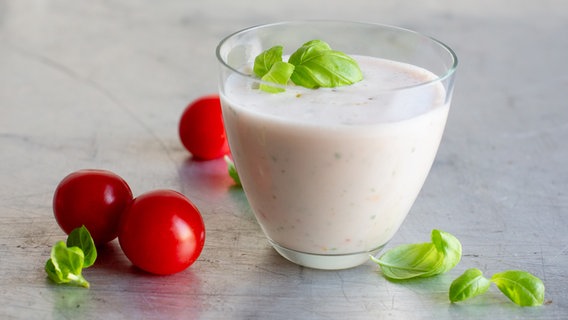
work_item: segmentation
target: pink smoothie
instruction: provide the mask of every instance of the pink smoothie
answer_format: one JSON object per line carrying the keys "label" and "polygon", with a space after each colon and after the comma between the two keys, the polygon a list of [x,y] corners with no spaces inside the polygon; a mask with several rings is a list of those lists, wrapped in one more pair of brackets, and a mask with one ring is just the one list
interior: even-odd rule
{"label": "pink smoothie", "polygon": [[353,85],[330,89],[289,88],[285,93],[272,94],[260,91],[242,78],[235,75],[228,79],[222,99],[225,124],[233,157],[249,202],[263,230],[275,246],[294,251],[317,255],[353,255],[353,266],[390,240],[405,218],[419,193],[433,162],[441,139],[449,109],[443,86],[436,82],[429,85],[415,86],[436,79],[434,74],[418,67],[393,61],[361,56],[352,56],[357,60],[365,79]]}

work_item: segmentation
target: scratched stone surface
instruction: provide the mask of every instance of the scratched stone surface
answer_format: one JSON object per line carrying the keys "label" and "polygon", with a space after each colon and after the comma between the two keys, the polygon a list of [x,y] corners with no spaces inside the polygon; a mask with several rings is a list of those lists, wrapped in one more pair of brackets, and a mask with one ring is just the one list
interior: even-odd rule
{"label": "scratched stone surface", "polygon": [[[565,319],[568,315],[568,64],[565,57],[568,50],[568,2],[560,0],[533,1],[520,4],[516,1],[371,1],[355,0],[342,2],[316,1],[142,1],[0,0],[0,319],[514,319]],[[244,27],[274,21],[314,18],[368,21],[407,27],[440,39],[455,49],[460,61],[453,104],[441,147],[426,184],[402,227],[387,248],[406,243],[429,241],[430,230],[436,228],[450,232],[463,241],[463,259],[455,269],[438,277],[400,283],[388,282],[372,262],[350,270],[322,271],[299,267],[284,260],[269,246],[253,216],[242,190],[233,187],[222,160],[196,161],[182,146],[177,135],[177,124],[182,111],[191,100],[217,90],[216,44],[226,35]],[[92,287],[88,289],[52,285],[42,269],[53,244],[65,237],[53,218],[51,204],[54,188],[66,174],[81,168],[102,168],[116,172],[129,182],[135,195],[154,189],[169,188],[183,192],[199,207],[206,224],[208,241],[198,261],[183,273],[162,277],[148,275],[131,266],[115,240],[102,249],[96,265],[84,272]],[[467,268],[477,267],[487,275],[509,269],[524,269],[541,278],[546,286],[545,306],[529,308],[516,307],[493,287],[486,295],[458,304],[448,303],[448,285]]]}

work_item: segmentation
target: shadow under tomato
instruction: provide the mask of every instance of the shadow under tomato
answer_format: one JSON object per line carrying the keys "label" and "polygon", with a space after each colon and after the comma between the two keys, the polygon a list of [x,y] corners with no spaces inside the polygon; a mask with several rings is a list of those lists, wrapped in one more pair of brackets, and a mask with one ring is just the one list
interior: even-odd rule
{"label": "shadow under tomato", "polygon": [[161,318],[168,319],[189,318],[196,319],[203,308],[207,295],[203,294],[202,286],[202,282],[199,277],[200,271],[196,271],[198,262],[185,270],[175,274],[169,275],[154,275],[143,271],[134,267],[130,270],[136,274],[136,279],[129,282],[127,289],[132,294],[139,296],[135,301],[136,309],[141,310],[141,314],[150,318]]}
{"label": "shadow under tomato", "polygon": [[[159,318],[174,319],[186,317],[195,318],[200,312],[204,303],[203,299],[201,280],[199,276],[200,260],[196,262],[183,271],[170,275],[155,275],[142,270],[132,264],[121,250],[117,239],[98,248],[99,254],[91,274],[87,275],[91,284],[91,289],[103,288],[108,293],[105,299],[113,299],[113,304],[135,304],[135,309],[140,310],[139,314],[149,318]],[[127,317],[132,315],[123,315]]]}
{"label": "shadow under tomato", "polygon": [[224,159],[220,158],[211,160],[201,160],[190,157],[183,162],[179,170],[180,182],[183,193],[202,210],[207,210],[231,212],[232,214],[243,217],[250,220],[255,220],[242,188],[236,185],[232,178],[229,176],[227,165]]}
{"label": "shadow under tomato", "polygon": [[114,240],[105,244],[97,246],[97,258],[93,267],[95,269],[114,272],[127,272],[131,265],[130,261],[127,258],[122,251],[118,242],[118,238]]}
{"label": "shadow under tomato", "polygon": [[187,195],[209,201],[219,200],[225,196],[227,191],[234,183],[228,174],[227,166],[223,158],[208,160],[201,160],[189,157],[182,165],[179,169],[179,175],[181,180],[182,192]]}

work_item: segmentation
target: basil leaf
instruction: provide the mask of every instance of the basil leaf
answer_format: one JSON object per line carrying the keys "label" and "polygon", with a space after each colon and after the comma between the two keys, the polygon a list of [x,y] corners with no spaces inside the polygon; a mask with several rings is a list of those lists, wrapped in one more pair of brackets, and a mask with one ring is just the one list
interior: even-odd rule
{"label": "basil leaf", "polygon": [[383,273],[387,278],[400,280],[418,277],[428,277],[437,275],[449,271],[457,265],[461,259],[462,247],[458,239],[449,233],[434,229],[431,234],[431,243],[423,243],[402,245],[388,251],[378,259],[371,257],[371,259],[379,265]]}
{"label": "basil leaf", "polygon": [[[281,85],[286,85],[290,79],[290,77],[294,71],[294,67],[292,64],[280,61],[273,63],[271,68],[261,79],[262,81],[269,82]],[[260,89],[267,92],[273,93],[277,93],[285,91],[285,89],[280,87],[272,86],[263,83],[260,85]]]}
{"label": "basil leaf", "polygon": [[444,255],[444,260],[441,267],[437,272],[437,274],[444,273],[452,269],[460,262],[462,253],[462,246],[460,242],[456,237],[449,233],[442,231],[434,229],[431,234],[432,243],[433,243],[438,251]]}
{"label": "basil leaf", "polygon": [[67,283],[88,288],[89,284],[81,274],[84,262],[84,255],[82,250],[77,247],[67,247],[66,243],[62,241],[58,241],[53,247],[51,251],[51,258],[46,262],[45,269],[49,278],[58,284]]}
{"label": "basil leaf", "polygon": [[457,302],[465,300],[482,294],[486,292],[489,288],[491,284],[491,281],[483,276],[482,271],[476,268],[471,268],[466,270],[463,274],[454,280],[450,286],[449,293],[449,298],[451,302]]}
{"label": "basil leaf", "polygon": [[275,46],[271,48],[266,50],[257,56],[254,61],[253,70],[256,75],[261,78],[269,72],[273,65],[277,62],[282,61],[282,57],[283,47],[281,46]]}
{"label": "basil leaf", "polygon": [[69,235],[66,243],[68,247],[77,247],[81,249],[84,255],[84,259],[83,268],[87,268],[94,264],[97,257],[97,251],[95,246],[94,241],[86,227],[83,225],[82,227],[74,229]]}
{"label": "basil leaf", "polygon": [[434,271],[439,270],[444,261],[443,256],[436,248],[433,243],[419,243],[417,244],[411,244],[401,245],[386,252],[378,259],[371,257],[374,262],[378,263],[385,277],[392,279],[399,280],[408,279],[418,277],[426,277],[431,276]]}
{"label": "basil leaf", "polygon": [[315,56],[323,52],[331,50],[331,47],[325,42],[321,40],[312,40],[305,43],[290,56],[288,62],[296,65],[300,65],[303,61],[308,60],[311,56]]}
{"label": "basil leaf", "polygon": [[543,282],[537,277],[525,271],[513,270],[512,270],[494,274],[491,278],[491,281],[496,284],[500,291],[508,297],[512,301],[518,305],[523,306],[535,306],[542,305],[544,301],[544,296],[545,288]]}
{"label": "basil leaf", "polygon": [[61,275],[61,271],[57,270],[51,259],[52,258],[48,259],[45,266],[45,270],[47,273],[49,278],[56,283],[59,284],[63,283],[62,277]]}
{"label": "basil leaf", "polygon": [[228,173],[229,175],[234,181],[237,186],[241,186],[241,181],[233,161],[231,160],[229,156],[225,155],[224,158],[227,165]]}
{"label": "basil leaf", "polygon": [[328,88],[352,84],[359,81],[363,78],[361,71],[356,61],[344,53],[339,51],[331,50],[328,44],[320,40],[313,40],[305,44],[290,56],[289,62],[295,66],[294,72],[291,76],[291,81],[298,85],[308,88],[328,87]]}

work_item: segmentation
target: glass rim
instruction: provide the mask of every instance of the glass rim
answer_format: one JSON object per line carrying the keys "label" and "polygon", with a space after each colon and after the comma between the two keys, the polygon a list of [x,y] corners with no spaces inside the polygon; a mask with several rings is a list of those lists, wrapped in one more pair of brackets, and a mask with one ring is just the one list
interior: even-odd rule
{"label": "glass rim", "polygon": [[221,51],[224,44],[237,35],[259,29],[286,25],[335,23],[366,26],[388,29],[399,32],[408,33],[431,41],[436,44],[448,53],[451,58],[451,64],[443,74],[439,75],[436,74],[436,78],[426,81],[411,85],[392,88],[383,91],[396,91],[426,86],[435,83],[443,82],[454,75],[457,69],[458,63],[458,58],[453,49],[438,39],[420,32],[405,28],[392,25],[370,22],[362,22],[347,20],[330,20],[318,19],[316,20],[288,20],[270,23],[258,24],[241,29],[231,33],[221,39],[215,50],[217,59],[222,65],[238,75],[255,81],[261,83],[265,83],[273,87],[278,87],[286,89],[291,87],[288,85],[282,85],[270,82],[266,82],[251,74],[245,73],[229,65],[221,55]]}

